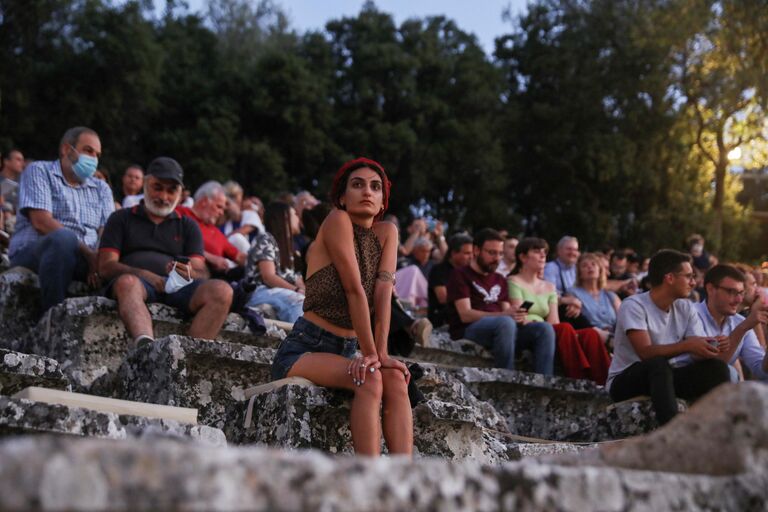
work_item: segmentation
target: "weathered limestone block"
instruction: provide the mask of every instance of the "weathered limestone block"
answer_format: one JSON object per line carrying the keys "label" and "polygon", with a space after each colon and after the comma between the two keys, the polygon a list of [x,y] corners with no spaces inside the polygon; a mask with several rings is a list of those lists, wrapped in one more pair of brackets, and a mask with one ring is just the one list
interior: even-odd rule
{"label": "weathered limestone block", "polygon": [[27,331],[34,327],[40,315],[40,299],[37,275],[27,269],[16,267],[0,273],[0,347],[18,351],[20,340]]}
{"label": "weathered limestone block", "polygon": [[431,336],[427,348],[416,344],[409,358],[437,364],[462,367],[493,367],[493,360],[491,354],[479,345],[468,340],[452,340],[447,332],[435,330]]}
{"label": "weathered limestone block", "polygon": [[69,388],[69,382],[59,369],[58,361],[41,356],[0,349],[0,394],[11,395],[29,386],[38,386],[56,389],[65,389]]}
{"label": "weathered limestone block", "polygon": [[591,382],[502,369],[463,368],[455,370],[438,370],[465,383],[474,395],[490,404],[505,418],[508,431],[516,435],[558,441],[590,442],[602,439],[596,435],[599,415],[604,413],[611,401],[606,393]]}
{"label": "weathered limestone block", "polygon": [[[254,397],[252,408],[253,420],[245,433],[247,441],[290,449],[305,448],[316,448],[332,453],[352,453],[351,434],[349,428],[349,413],[351,393],[314,386],[310,382],[295,383],[293,379],[287,379],[285,384],[276,383]],[[414,442],[417,454],[455,459],[469,458],[494,463],[520,457],[502,433],[488,427],[504,423],[501,418],[496,422],[483,416],[483,410],[476,410],[470,406],[430,399],[414,408]]]}
{"label": "weathered limestone block", "polygon": [[199,441],[214,446],[226,446],[226,439],[222,431],[208,426],[187,424],[171,420],[125,415],[41,402],[5,396],[0,396],[0,434],[5,436],[27,433],[53,433],[119,439],[150,437],[166,437]]}
{"label": "weathered limestone block", "polygon": [[[122,322],[117,314],[115,301],[103,297],[92,296],[68,299],[47,311],[36,328],[26,336],[24,343],[25,351],[48,356],[57,359],[78,390],[88,390],[97,379],[117,370],[130,348],[129,338]],[[227,340],[248,341],[251,345],[270,346],[278,344],[280,339],[268,336],[253,336],[245,325],[244,319],[238,315],[230,314],[218,337]],[[149,304],[149,310],[152,316],[156,337],[179,333],[186,329],[183,318],[175,309],[161,304]]]}
{"label": "weathered limestone block", "polygon": [[745,382],[738,384],[723,384],[692,405],[686,413],[678,415],[664,427],[645,436],[602,447],[600,453],[602,461],[606,464],[619,467],[657,471],[706,474],[715,476],[745,473],[757,467],[768,468],[768,387],[761,383]]}
{"label": "weathered limestone block", "polygon": [[[256,510],[285,511],[308,510],[339,511],[355,510],[396,511],[485,511],[518,510],[523,512],[546,510],[572,511],[597,510],[612,512],[636,510],[714,510],[763,511],[768,497],[768,475],[765,466],[754,466],[740,474],[715,478],[704,475],[660,473],[583,465],[561,465],[528,459],[499,465],[484,465],[474,461],[445,461],[428,457],[410,461],[400,457],[373,459],[327,456],[314,451],[277,451],[257,447],[215,448],[159,440],[121,443],[104,440],[44,436],[0,440],[0,509],[82,510]],[[571,456],[575,461],[584,458],[585,454]]]}
{"label": "weathered limestone block", "polygon": [[99,393],[123,399],[166,405],[198,408],[198,422],[223,430],[230,442],[239,442],[243,437],[243,422],[246,405],[244,390],[252,385],[269,382],[271,361],[274,355],[274,349],[197,339],[173,335],[157,339],[154,343],[139,348],[128,356],[111,380],[111,389],[99,389]]}
{"label": "weathered limestone block", "polygon": [[[637,397],[639,398],[612,404],[603,411],[598,413],[596,424],[596,438],[603,440],[612,439],[622,439],[648,433],[656,429],[659,425],[649,397]],[[678,410],[682,412],[687,411],[688,405],[684,400],[678,399]]]}

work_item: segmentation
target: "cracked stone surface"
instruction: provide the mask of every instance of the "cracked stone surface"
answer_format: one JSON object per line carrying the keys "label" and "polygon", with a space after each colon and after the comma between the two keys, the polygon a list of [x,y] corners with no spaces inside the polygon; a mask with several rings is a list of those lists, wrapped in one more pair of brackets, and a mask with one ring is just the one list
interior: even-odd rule
{"label": "cracked stone surface", "polygon": [[[30,331],[23,339],[23,351],[47,356],[58,360],[77,391],[88,390],[96,380],[117,370],[128,352],[130,344],[127,333],[117,314],[115,301],[102,297],[92,296],[68,299],[47,311],[35,329]],[[226,341],[245,341],[256,346],[273,346],[279,343],[279,337],[267,336],[254,336],[246,326],[243,318],[235,314],[230,314],[218,337]],[[161,304],[149,304],[149,310],[152,315],[156,338],[179,333],[185,329],[185,322],[175,309]]]}
{"label": "cracked stone surface", "polygon": [[69,388],[69,381],[60,371],[58,362],[52,359],[32,354],[27,354],[4,349],[0,349],[0,394],[11,395],[29,386],[37,386],[64,390]]}
{"label": "cracked stone surface", "polygon": [[0,395],[0,432],[3,436],[27,433],[53,433],[124,440],[130,438],[172,438],[180,440],[192,440],[215,446],[226,446],[226,439],[222,431],[207,426],[186,424],[171,420],[118,414],[87,409],[14,398]]}
{"label": "cracked stone surface", "polygon": [[690,511],[708,510],[763,511],[768,498],[768,388],[758,384],[721,387],[679,417],[652,434],[589,449],[576,454],[552,455],[490,465],[474,460],[449,461],[433,458],[386,457],[373,459],[326,455],[313,450],[286,451],[254,447],[213,448],[158,439],[127,442],[59,437],[23,437],[0,440],[0,509],[84,509],[181,510],[196,509],[237,510],[299,510],[454,511],[547,510],[570,511],[598,510],[612,512],[649,510]]}
{"label": "cracked stone surface", "polygon": [[173,335],[157,340],[132,352],[125,360],[113,376],[97,384],[95,388],[98,394],[129,400],[165,405],[198,408],[198,422],[223,430],[230,442],[239,442],[243,437],[243,422],[246,406],[244,390],[254,385],[270,381],[269,369],[274,353],[274,349],[205,340]]}

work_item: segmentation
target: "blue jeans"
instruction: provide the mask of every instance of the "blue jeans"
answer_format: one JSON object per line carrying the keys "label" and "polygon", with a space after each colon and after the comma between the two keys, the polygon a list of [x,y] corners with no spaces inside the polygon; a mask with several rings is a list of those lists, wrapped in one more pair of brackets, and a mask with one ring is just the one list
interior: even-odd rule
{"label": "blue jeans", "polygon": [[275,355],[271,368],[272,379],[277,380],[285,378],[292,367],[300,357],[307,353],[319,352],[337,354],[350,359],[355,355],[358,343],[357,338],[349,338],[338,336],[301,317],[295,322],[292,330],[281,343]]}
{"label": "blue jeans", "polygon": [[11,260],[11,266],[21,266],[31,270],[38,274],[41,290],[41,304],[43,312],[65,300],[67,290],[72,280],[86,281],[88,265],[79,248],[79,241],[74,232],[65,228],[60,228],[21,248]]}
{"label": "blue jeans", "polygon": [[548,322],[534,322],[519,326],[511,317],[503,316],[485,317],[471,324],[466,328],[464,337],[479,344],[490,351],[494,357],[496,367],[510,369],[514,369],[516,349],[531,349],[534,357],[534,372],[546,375],[553,375],[553,370],[555,347],[555,335],[554,328]]}
{"label": "blue jeans", "polygon": [[259,285],[253,292],[246,305],[246,307],[254,306],[260,304],[269,304],[275,309],[279,320],[287,322],[294,323],[303,313],[303,309],[304,295],[289,289],[275,287],[271,288],[264,285]]}

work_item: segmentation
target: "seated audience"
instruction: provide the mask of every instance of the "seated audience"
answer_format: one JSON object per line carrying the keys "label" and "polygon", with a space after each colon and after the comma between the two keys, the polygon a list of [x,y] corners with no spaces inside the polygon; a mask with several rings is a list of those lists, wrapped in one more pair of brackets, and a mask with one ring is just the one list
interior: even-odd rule
{"label": "seated audience", "polygon": [[634,275],[628,272],[629,259],[626,251],[620,250],[612,251],[609,261],[609,271],[606,285],[607,289],[616,293],[622,299],[635,294],[638,288],[638,283]]}
{"label": "seated audience", "polygon": [[[219,277],[225,277],[229,280],[239,278],[247,258],[247,254],[238,250],[216,226],[217,220],[222,216],[226,203],[226,198],[223,187],[217,181],[209,181],[199,187],[194,196],[194,205],[190,208],[182,206],[177,206],[177,210],[181,215],[191,218],[198,224],[203,237],[205,261],[211,275]],[[240,272],[233,270],[240,266]]]}
{"label": "seated audience", "polygon": [[579,299],[582,305],[581,312],[587,322],[596,330],[604,343],[613,337],[616,321],[616,314],[620,305],[620,300],[616,294],[605,289],[607,278],[599,256],[594,253],[583,253],[577,263],[577,272],[575,285],[568,292]]}
{"label": "seated audience", "polygon": [[431,256],[433,244],[428,238],[420,238],[415,241],[412,252],[408,257],[409,264],[417,267],[425,279],[428,279],[431,271],[434,265]]}
{"label": "seated audience", "polygon": [[708,253],[704,248],[705,244],[705,239],[699,234],[691,234],[686,240],[686,248],[688,252],[692,257],[692,262],[694,269],[698,269],[705,272],[713,265],[716,264],[716,258]]}
{"label": "seated audience", "polygon": [[9,253],[12,266],[26,267],[38,274],[41,288],[41,303],[43,312],[64,300],[71,280],[84,280],[94,289],[100,286],[96,249],[100,231],[114,209],[112,193],[106,183],[94,178],[101,152],[101,142],[96,132],[83,126],[68,129],[61,140],[58,151],[59,160],[33,162],[21,175],[19,198],[19,212],[15,233],[10,242]]}
{"label": "seated audience", "polygon": [[508,276],[514,267],[516,262],[515,257],[515,251],[519,241],[517,238],[509,237],[504,239],[503,254],[496,271],[498,273],[504,277]]}
{"label": "seated audience", "polygon": [[[735,264],[734,266],[743,273],[745,278],[744,287],[745,292],[738,313],[745,317],[749,315],[751,308],[758,296],[759,292],[754,274],[754,269],[748,265],[742,264]],[[762,349],[766,349],[765,327],[761,322],[753,328],[753,330]]]}
{"label": "seated audience", "polygon": [[473,244],[473,258],[468,266],[456,268],[451,272],[447,287],[449,307],[448,319],[451,338],[466,338],[488,349],[494,356],[495,366],[499,368],[514,369],[516,350],[529,349],[533,352],[535,372],[552,376],[555,345],[555,337],[553,327],[545,322],[526,322],[526,310],[510,305],[506,279],[495,272],[503,251],[503,240],[495,230],[485,228],[476,234]]}
{"label": "seated audience", "polygon": [[[648,279],[652,290],[627,298],[622,304],[618,313],[613,355],[607,385],[611,398],[615,401],[622,401],[641,395],[650,395],[657,420],[663,425],[678,413],[676,399],[696,400],[718,385],[731,380],[728,365],[718,357],[728,349],[727,343],[713,344],[709,342],[693,303],[687,299],[694,284],[694,274],[690,256],[673,250],[661,250],[650,259]],[[747,331],[740,326],[731,334],[737,342]]]}
{"label": "seated audience", "polygon": [[546,241],[536,238],[525,238],[518,245],[516,252],[517,265],[509,279],[509,293],[512,308],[520,307],[527,302],[531,304],[524,321],[529,325],[549,323],[554,329],[559,356],[566,376],[570,378],[583,379],[590,379],[601,385],[605,383],[611,358],[597,332],[591,328],[576,329],[570,324],[560,322],[557,304],[557,295],[553,284],[539,277],[545,266],[548,247]]}
{"label": "seated audience", "polygon": [[254,306],[260,304],[269,304],[274,308],[280,320],[292,323],[302,316],[305,290],[303,279],[295,269],[292,247],[292,238],[299,230],[299,220],[294,208],[283,202],[274,202],[268,205],[265,214],[266,232],[257,235],[249,252],[245,273],[245,288],[253,290],[246,306]]}
{"label": "seated audience", "polygon": [[119,210],[110,216],[102,237],[99,253],[99,273],[109,282],[104,294],[117,300],[119,315],[133,341],[134,347],[154,341],[152,321],[144,302],[158,302],[179,308],[183,313],[194,316],[188,331],[189,336],[214,340],[226,318],[232,301],[232,288],[224,281],[203,279],[207,274],[203,254],[203,241],[199,227],[191,218],[179,216],[175,209],[180,200],[183,183],[183,170],[177,161],[167,157],[158,157],[149,164],[144,189],[144,201],[136,206]]}
{"label": "seated audience", "polygon": [[459,268],[469,265],[473,255],[472,238],[467,235],[460,234],[452,236],[448,242],[448,251],[443,261],[435,266],[430,273],[428,283],[428,318],[433,326],[443,326],[447,321],[448,306],[447,285],[451,271],[455,268]]}
{"label": "seated audience", "polygon": [[582,326],[583,322],[579,318],[581,314],[581,303],[577,297],[567,295],[567,290],[573,286],[576,276],[576,263],[580,254],[578,240],[571,236],[564,236],[558,242],[556,249],[556,258],[545,265],[543,272],[544,279],[554,285],[558,300],[559,314],[562,318],[571,320]]}
{"label": "seated audience", "polygon": [[242,253],[247,253],[253,240],[256,235],[265,231],[262,221],[256,209],[253,208],[253,202],[243,200],[243,188],[235,181],[227,181],[223,186],[227,200],[225,208],[225,221],[220,229],[232,244]]}
{"label": "seated audience", "polygon": [[126,168],[122,177],[122,198],[121,202],[123,209],[137,205],[144,197],[142,193],[144,181],[144,173],[142,167],[134,164]]}
{"label": "seated audience", "polygon": [[739,382],[738,372],[734,366],[738,360],[747,368],[753,377],[764,381],[768,380],[768,360],[765,349],[761,347],[755,335],[754,328],[768,321],[768,307],[759,299],[752,304],[752,308],[747,318],[738,313],[745,290],[745,275],[733,266],[720,264],[712,267],[707,271],[704,281],[707,292],[707,300],[694,305],[701,321],[705,335],[719,342],[731,335],[738,327],[742,328],[743,334],[740,340],[732,340],[727,349],[721,352],[718,357],[730,365],[731,381]]}

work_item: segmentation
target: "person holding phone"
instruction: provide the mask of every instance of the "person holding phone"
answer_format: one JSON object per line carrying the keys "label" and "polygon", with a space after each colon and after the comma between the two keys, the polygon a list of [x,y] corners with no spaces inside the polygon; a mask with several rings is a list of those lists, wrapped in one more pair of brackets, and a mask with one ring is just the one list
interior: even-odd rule
{"label": "person holding phone", "polygon": [[543,273],[548,247],[547,241],[537,238],[524,238],[516,248],[517,265],[509,278],[509,295],[512,308],[520,307],[526,300],[532,304],[523,321],[524,326],[548,323],[553,327],[557,342],[557,350],[566,376],[570,378],[589,379],[601,385],[605,383],[611,358],[597,332],[591,328],[576,330],[570,323],[561,323],[558,310],[558,297],[554,284],[539,277]]}
{"label": "person holding phone", "polygon": [[226,319],[232,300],[232,288],[225,281],[203,279],[207,274],[203,252],[203,241],[200,229],[194,220],[179,215],[175,210],[181,198],[183,183],[183,170],[176,160],[161,156],[149,164],[144,185],[144,201],[136,206],[119,210],[110,216],[106,224],[99,249],[98,269],[102,277],[108,281],[103,295],[117,299],[119,315],[135,346],[153,341],[153,325],[144,302],[158,302],[179,308],[184,313],[193,317],[188,334],[197,338],[214,339]]}
{"label": "person holding phone", "polygon": [[447,286],[448,308],[448,321],[452,339],[466,338],[488,349],[494,356],[495,366],[499,368],[514,369],[516,353],[522,349],[532,349],[534,361],[534,372],[552,376],[555,347],[555,335],[552,326],[545,322],[526,322],[526,311],[519,307],[522,301],[515,305],[510,305],[507,283],[504,277],[495,272],[503,252],[503,238],[496,230],[485,228],[476,233],[473,242],[473,258],[468,266],[456,268],[452,271]]}

